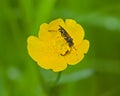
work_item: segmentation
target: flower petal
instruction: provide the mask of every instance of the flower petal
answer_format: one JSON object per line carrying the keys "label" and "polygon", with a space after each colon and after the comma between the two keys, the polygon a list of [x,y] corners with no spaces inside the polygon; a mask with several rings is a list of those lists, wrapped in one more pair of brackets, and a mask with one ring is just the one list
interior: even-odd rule
{"label": "flower petal", "polygon": [[53,21],[49,23],[49,30],[51,30],[58,31],[59,27],[59,25],[63,27],[65,27],[65,25],[64,21],[60,18],[59,19],[53,20]]}
{"label": "flower petal", "polygon": [[37,63],[42,67],[46,69],[51,69],[55,72],[61,71],[65,69],[67,66],[67,64],[65,60],[64,59],[64,58],[58,56],[52,55],[48,53],[49,54],[45,55],[41,56],[41,57]]}
{"label": "flower petal", "polygon": [[39,38],[46,37],[46,34],[48,34],[48,24],[44,23],[40,25],[40,29],[38,35]]}
{"label": "flower petal", "polygon": [[65,23],[67,32],[68,32],[71,37],[72,39],[73,37],[73,41],[76,46],[78,44],[81,43],[82,39],[83,41],[84,35],[84,31],[81,25],[77,24],[74,20],[70,19],[66,19]]}
{"label": "flower petal", "polygon": [[58,57],[56,53],[54,53],[54,49],[51,48],[53,47],[50,47],[46,44],[45,43],[40,41],[40,39],[34,36],[30,36],[27,41],[28,43],[28,47],[27,45],[29,55],[34,59],[32,60],[35,60],[38,64],[40,66],[46,69],[53,69],[55,72],[63,70],[67,67],[67,64],[64,58],[59,56]]}
{"label": "flower petal", "polygon": [[[39,63],[39,65],[45,68],[46,69],[50,69],[51,65],[50,67],[49,60],[46,59],[52,56],[50,52],[53,52],[51,51],[49,52],[48,48],[49,50],[47,43],[46,45],[43,41],[42,43],[39,38],[32,36],[31,35],[28,39],[28,47],[27,45],[29,55],[34,59],[32,60],[34,60],[38,63]],[[43,62],[41,63],[38,62]]]}
{"label": "flower petal", "polygon": [[51,34],[51,33],[48,32],[48,24],[44,23],[40,26],[39,34],[38,32],[38,37],[39,37],[41,41],[45,41],[49,39],[46,38],[50,38]]}
{"label": "flower petal", "polygon": [[34,36],[30,36],[29,38],[28,36],[27,44],[28,42],[28,46],[27,47],[29,55],[36,61],[38,61],[42,56],[43,55],[46,53],[45,50],[42,50],[47,47],[40,41],[40,39]]}
{"label": "flower petal", "polygon": [[73,47],[70,53],[71,54],[68,54],[65,58],[68,64],[70,65],[74,65],[81,61],[84,57],[84,54],[88,51],[89,45],[89,41],[87,40],[83,40],[80,45],[79,45],[74,48],[74,45]]}

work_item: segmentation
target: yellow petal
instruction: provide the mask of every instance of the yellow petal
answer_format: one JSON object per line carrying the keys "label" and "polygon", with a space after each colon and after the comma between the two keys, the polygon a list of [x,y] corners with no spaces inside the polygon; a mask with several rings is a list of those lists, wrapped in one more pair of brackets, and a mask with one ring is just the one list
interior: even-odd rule
{"label": "yellow petal", "polygon": [[80,45],[79,48],[79,50],[78,51],[82,53],[83,51],[83,53],[87,53],[89,48],[90,44],[88,40],[83,40]]}
{"label": "yellow petal", "polygon": [[[38,62],[42,59],[43,55],[47,54],[48,52],[49,51],[45,49],[48,47],[48,46],[42,42],[41,43],[40,39],[34,36],[30,36],[27,41],[28,41],[28,46],[27,47],[29,55],[34,59],[32,60],[36,60],[34,61]],[[48,66],[45,67],[47,68],[48,67],[49,70],[49,67]]]}
{"label": "yellow petal", "polygon": [[59,27],[59,25],[64,25],[64,21],[60,18],[55,20],[54,20],[48,24],[45,23],[41,24],[40,29],[38,34],[38,38],[39,37],[41,41],[43,41],[47,43],[51,43],[49,41],[53,40],[57,37],[56,36],[60,35],[60,32],[57,32]]}
{"label": "yellow petal", "polygon": [[44,23],[40,26],[40,27],[39,31],[38,36],[39,37],[41,41],[49,41],[48,38],[51,38],[51,33],[48,32],[48,24]]}
{"label": "yellow petal", "polygon": [[87,40],[83,40],[80,45],[76,46],[73,46],[72,50],[71,50],[70,54],[66,55],[65,58],[68,64],[70,65],[74,65],[81,61],[84,57],[84,54],[87,53],[87,52],[89,48],[89,41]]}
{"label": "yellow petal", "polygon": [[62,27],[65,27],[65,25],[64,21],[60,18],[59,19],[53,20],[53,21],[49,23],[49,30],[51,30],[58,31],[59,27],[60,24]]}
{"label": "yellow petal", "polygon": [[40,25],[40,27],[38,35],[40,38],[43,34],[44,36],[48,31],[48,24],[44,23]]}
{"label": "yellow petal", "polygon": [[55,72],[61,71],[65,69],[67,66],[67,64],[64,58],[60,56],[53,54],[50,53],[42,55],[38,62],[38,64],[42,67],[46,69],[51,69]]}
{"label": "yellow petal", "polygon": [[74,20],[70,19],[66,19],[65,23],[66,27],[66,29],[69,34],[73,39],[74,44],[77,45],[78,44],[83,40],[84,36],[84,31],[81,25],[77,24]]}
{"label": "yellow petal", "polygon": [[28,43],[28,47],[27,45],[29,55],[34,59],[32,60],[35,60],[38,64],[40,66],[46,69],[52,69],[56,72],[63,70],[67,67],[67,64],[64,58],[57,55],[54,51],[55,50],[51,48],[53,47],[50,47],[46,44],[45,43],[40,41],[40,39],[34,36],[30,36],[27,41]]}
{"label": "yellow petal", "polygon": [[40,58],[39,54],[41,50],[40,50],[42,46],[40,45],[42,45],[39,39],[40,38],[38,38],[34,36],[30,36],[29,38],[28,36],[27,43],[28,43],[27,47],[29,55],[36,61]]}

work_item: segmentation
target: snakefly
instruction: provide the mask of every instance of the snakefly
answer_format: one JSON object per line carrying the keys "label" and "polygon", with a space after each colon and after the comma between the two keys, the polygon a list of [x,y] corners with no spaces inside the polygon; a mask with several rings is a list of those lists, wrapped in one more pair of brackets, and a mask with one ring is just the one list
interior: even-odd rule
{"label": "snakefly", "polygon": [[[73,40],[71,37],[63,27],[59,25],[60,28],[58,30],[61,34],[61,35],[68,44],[69,47],[72,47],[74,45]],[[61,54],[59,55],[64,56],[68,54],[71,50],[70,51],[68,50],[64,53],[66,54]],[[51,31],[56,32],[55,30],[54,30],[48,30],[49,32],[53,32]]]}
{"label": "snakefly", "polygon": [[61,35],[65,40],[68,44],[69,46],[70,47],[74,45],[73,40],[71,37],[62,26],[59,25],[60,28],[58,29],[61,34]]}

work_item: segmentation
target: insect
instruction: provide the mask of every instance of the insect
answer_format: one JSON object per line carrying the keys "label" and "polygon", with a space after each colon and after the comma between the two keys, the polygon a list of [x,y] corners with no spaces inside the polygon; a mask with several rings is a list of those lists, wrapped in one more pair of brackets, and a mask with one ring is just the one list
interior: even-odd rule
{"label": "insect", "polygon": [[[72,47],[74,45],[73,40],[71,37],[63,27],[59,25],[60,28],[58,30],[61,34],[61,35],[68,44],[69,47]],[[71,50],[67,50],[64,54],[59,54],[62,56],[64,56],[68,54]],[[56,32],[53,30],[47,30],[50,32]]]}
{"label": "insect", "polygon": [[58,29],[60,33],[61,31],[61,36],[63,36],[63,37],[68,44],[70,48],[71,47],[74,45],[73,40],[71,37],[62,26],[59,25],[60,28]]}

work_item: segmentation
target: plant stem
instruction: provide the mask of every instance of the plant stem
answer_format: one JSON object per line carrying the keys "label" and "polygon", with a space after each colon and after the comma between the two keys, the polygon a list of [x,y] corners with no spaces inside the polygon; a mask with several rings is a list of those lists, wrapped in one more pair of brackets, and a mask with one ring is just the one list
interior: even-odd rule
{"label": "plant stem", "polygon": [[61,76],[62,71],[61,73],[60,71],[57,75],[56,79],[52,86],[49,87],[49,96],[58,96],[59,94],[59,85],[58,84],[60,80]]}
{"label": "plant stem", "polygon": [[57,76],[55,83],[56,86],[59,81],[61,76],[61,74],[62,72],[60,71]]}

